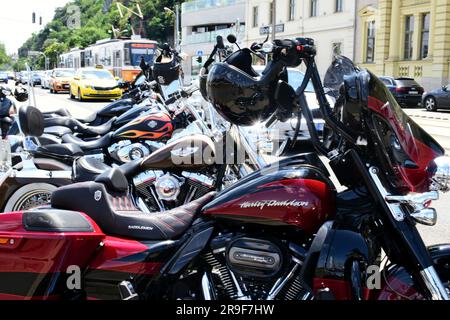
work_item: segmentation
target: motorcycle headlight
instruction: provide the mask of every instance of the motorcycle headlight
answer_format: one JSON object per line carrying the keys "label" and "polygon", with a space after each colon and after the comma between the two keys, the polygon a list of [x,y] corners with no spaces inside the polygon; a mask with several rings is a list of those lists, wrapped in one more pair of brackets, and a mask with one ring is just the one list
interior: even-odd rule
{"label": "motorcycle headlight", "polygon": [[445,192],[449,191],[450,183],[450,157],[446,156],[442,156],[434,159],[429,167],[432,175],[432,180],[434,189]]}

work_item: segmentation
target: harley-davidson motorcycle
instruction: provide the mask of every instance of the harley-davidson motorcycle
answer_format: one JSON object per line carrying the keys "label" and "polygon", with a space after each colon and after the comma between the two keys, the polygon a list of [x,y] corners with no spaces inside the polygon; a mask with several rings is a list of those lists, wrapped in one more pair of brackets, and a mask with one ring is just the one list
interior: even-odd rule
{"label": "harley-davidson motorcycle", "polygon": [[[434,225],[437,213],[429,204],[438,198],[438,190],[449,190],[450,162],[437,142],[408,117],[375,74],[352,66],[349,73],[334,75],[340,82],[340,96],[333,111],[328,104],[315,62],[316,50],[312,39],[298,38],[294,40],[276,40],[260,47],[273,58],[261,78],[252,77],[250,49],[243,49],[234,53],[224,62],[213,65],[208,75],[206,87],[209,100],[226,119],[240,126],[268,118],[275,113],[301,112],[307,121],[317,153],[300,154],[253,173],[218,194],[213,193],[174,210],[148,215],[131,206],[125,172],[135,165],[144,166],[148,169],[163,166],[171,155],[164,154],[106,172],[94,181],[62,187],[53,193],[52,208],[0,215],[0,297],[7,299],[235,299],[239,300],[378,299],[448,299],[450,246],[425,247],[415,224]],[[327,128],[323,141],[318,138],[303,92],[309,80],[313,83]],[[302,64],[307,67],[304,83],[295,91],[282,80],[283,69]],[[328,157],[333,172],[347,190],[337,193],[318,154]],[[367,280],[371,266],[381,267],[382,279],[379,289],[369,286]],[[81,270],[82,286],[78,288],[67,285],[74,269]],[[201,167],[203,163],[179,162],[192,170]]]}

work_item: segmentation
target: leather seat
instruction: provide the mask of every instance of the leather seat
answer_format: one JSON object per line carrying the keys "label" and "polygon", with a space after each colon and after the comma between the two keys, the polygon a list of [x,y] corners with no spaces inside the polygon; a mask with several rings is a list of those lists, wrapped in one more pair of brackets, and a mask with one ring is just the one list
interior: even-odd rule
{"label": "leather seat", "polygon": [[107,165],[98,158],[90,157],[84,157],[78,158],[74,165],[74,181],[79,182],[92,181],[96,179],[99,175],[111,169],[111,167]]}
{"label": "leather seat", "polygon": [[111,146],[110,145],[112,141],[113,133],[110,133],[98,139],[90,141],[85,141],[76,137],[71,134],[67,134],[62,137],[63,142],[68,143],[75,144],[79,146],[82,150],[87,150],[85,151],[107,148],[105,147]]}
{"label": "leather seat", "polygon": [[106,234],[120,236],[134,239],[155,241],[178,239],[183,233],[187,231],[204,205],[212,200],[216,193],[211,193],[187,205],[169,211],[146,214],[137,209],[128,195],[128,183],[124,175],[119,169],[115,168],[99,176],[95,182],[84,182],[62,187],[55,191],[52,196],[52,207],[57,209],[81,211],[85,213],[93,219]]}
{"label": "leather seat", "polygon": [[83,125],[76,131],[83,134],[94,135],[102,136],[110,132],[117,118],[115,117],[114,117],[107,122],[101,125],[97,126],[89,126]]}
{"label": "leather seat", "polygon": [[74,132],[94,136],[101,136],[111,131],[113,125],[117,118],[112,118],[107,122],[101,125],[97,126],[90,126],[70,117],[56,117],[44,119],[44,125],[46,129],[51,127],[66,128],[70,130],[68,133]]}
{"label": "leather seat", "polygon": [[50,145],[39,146],[36,151],[37,154],[46,155],[56,157],[78,157],[84,155],[84,153],[77,145],[71,144],[48,144]]}
{"label": "leather seat", "polygon": [[53,111],[43,112],[43,114],[45,118],[49,117],[53,117],[54,115],[58,115],[64,117],[72,117],[71,113],[65,108],[61,108]]}
{"label": "leather seat", "polygon": [[73,131],[69,128],[61,126],[52,126],[54,127],[49,127],[44,129],[44,133],[54,135],[58,137],[61,137],[65,135],[66,134],[71,134],[72,132]]}

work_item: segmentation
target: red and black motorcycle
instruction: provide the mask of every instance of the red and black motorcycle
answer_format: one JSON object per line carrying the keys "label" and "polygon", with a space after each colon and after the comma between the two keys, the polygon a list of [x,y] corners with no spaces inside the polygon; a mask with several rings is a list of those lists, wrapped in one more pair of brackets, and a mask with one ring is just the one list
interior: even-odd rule
{"label": "red and black motorcycle", "polygon": [[[210,194],[185,206],[167,212],[145,214],[136,210],[129,199],[126,172],[138,166],[150,169],[163,167],[174,154],[170,152],[155,154],[141,162],[131,163],[103,174],[96,181],[62,187],[53,194],[51,209],[0,215],[0,299],[207,299],[303,300],[312,299],[448,299],[450,245],[426,248],[416,228],[417,223],[433,225],[437,213],[428,205],[437,198],[437,191],[448,188],[450,162],[443,156],[443,148],[403,112],[387,89],[372,73],[356,68],[343,58],[332,78],[339,84],[339,98],[334,109],[329,107],[314,60],[316,52],[313,39],[298,38],[294,40],[276,40],[272,44],[258,45],[232,53],[226,60],[211,67],[206,84],[208,99],[226,119],[235,124],[246,124],[278,115],[301,112],[306,119],[317,153],[299,154],[250,175],[218,194]],[[318,138],[303,92],[310,79],[314,86],[327,127],[323,140]],[[285,68],[297,66],[304,62],[307,68],[304,82],[296,92],[283,81]],[[261,50],[273,56],[261,78],[254,77],[251,67],[252,51]],[[338,193],[329,178],[330,174],[317,155],[328,156],[334,173],[346,190]],[[371,270],[379,268],[381,276],[379,287],[370,285]],[[194,169],[203,165],[183,160],[180,165]],[[192,151],[210,147],[192,140]]]}

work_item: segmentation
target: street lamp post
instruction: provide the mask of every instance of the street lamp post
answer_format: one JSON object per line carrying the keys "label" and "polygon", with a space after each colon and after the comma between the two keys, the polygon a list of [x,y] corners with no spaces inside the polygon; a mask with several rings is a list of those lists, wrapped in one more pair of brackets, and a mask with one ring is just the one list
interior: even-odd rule
{"label": "street lamp post", "polygon": [[180,17],[179,10],[180,12],[180,7],[177,3],[175,6],[175,11],[167,7],[164,7],[164,10],[174,15],[175,16],[174,27],[174,45],[175,49],[178,49],[178,47],[180,44],[180,36],[179,31],[180,21]]}

